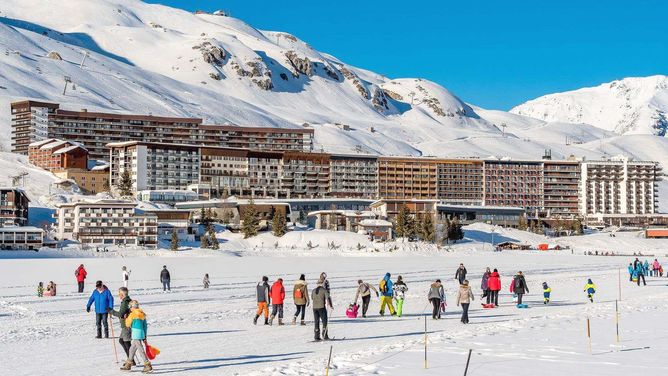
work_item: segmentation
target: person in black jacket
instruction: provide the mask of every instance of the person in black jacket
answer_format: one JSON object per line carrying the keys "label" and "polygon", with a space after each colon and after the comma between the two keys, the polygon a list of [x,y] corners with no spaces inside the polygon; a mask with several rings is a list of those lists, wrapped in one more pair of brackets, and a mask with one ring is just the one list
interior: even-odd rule
{"label": "person in black jacket", "polygon": [[464,280],[466,280],[467,271],[463,263],[460,263],[460,265],[456,272],[455,276],[455,280],[456,279],[459,281],[460,285],[463,284]]}
{"label": "person in black jacket", "polygon": [[522,304],[522,299],[524,294],[529,293],[529,289],[522,271],[519,271],[513,280],[514,286],[513,292],[517,295],[517,304]]}
{"label": "person in black jacket", "polygon": [[119,342],[121,346],[124,350],[127,356],[129,356],[129,351],[131,344],[131,329],[126,326],[125,320],[130,312],[130,306],[129,306],[131,299],[129,296],[128,290],[125,286],[118,289],[118,296],[121,301],[120,305],[119,310],[114,310],[113,308],[109,308],[108,311],[113,317],[118,317],[120,322],[121,330],[119,338]]}
{"label": "person in black jacket", "polygon": [[166,265],[164,265],[162,270],[160,274],[160,280],[163,286],[163,292],[166,291],[171,291],[170,285],[170,281],[171,279],[169,271],[167,269]]}

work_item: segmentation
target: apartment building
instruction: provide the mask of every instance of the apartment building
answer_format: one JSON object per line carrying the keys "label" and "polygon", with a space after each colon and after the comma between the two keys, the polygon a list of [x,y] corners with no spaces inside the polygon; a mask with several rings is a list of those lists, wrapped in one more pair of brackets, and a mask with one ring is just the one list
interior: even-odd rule
{"label": "apartment building", "polygon": [[288,197],[302,197],[307,198],[324,197],[328,195],[330,191],[330,157],[328,154],[318,153],[284,152],[282,158],[282,187],[287,193]]}
{"label": "apartment building", "polygon": [[406,207],[409,213],[416,218],[421,218],[428,215],[431,216],[435,221],[437,213],[437,208],[438,200],[432,199],[387,199],[383,198],[373,202],[370,206],[371,211],[381,218],[386,218],[391,220],[395,219],[404,206]]}
{"label": "apartment building", "polygon": [[330,189],[329,195],[334,197],[349,198],[375,198],[378,194],[378,158],[374,156],[336,155],[331,155],[329,169],[330,175],[329,179]]}
{"label": "apartment building", "polygon": [[102,165],[91,168],[90,170],[74,168],[53,171],[53,174],[61,179],[74,181],[80,189],[82,189],[84,193],[93,194],[107,192],[111,189],[110,180],[109,165]]}
{"label": "apartment building", "polygon": [[597,214],[654,214],[658,212],[658,183],[661,179],[662,170],[657,162],[645,161],[634,161],[622,156],[618,156],[605,160],[581,161],[580,198],[580,215],[587,216]]}
{"label": "apartment building", "polygon": [[27,226],[28,222],[29,199],[24,191],[20,188],[8,187],[0,187],[0,227],[13,226]]}
{"label": "apartment building", "polygon": [[199,127],[199,143],[205,146],[210,146],[256,150],[279,151],[295,151],[308,152],[313,150],[313,130],[304,128],[285,128],[263,127],[244,127],[228,125],[203,125]]}
{"label": "apartment building", "polygon": [[48,139],[32,142],[28,147],[28,159],[30,163],[36,166],[49,171],[54,171],[73,168],[82,169],[86,169],[88,162],[88,151],[80,145],[74,142],[48,138]]}
{"label": "apartment building", "polygon": [[543,188],[543,163],[538,161],[492,160],[484,160],[484,190],[483,205],[490,206],[519,207],[526,209],[527,211],[536,213],[542,211],[544,207]]}
{"label": "apartment building", "polygon": [[389,199],[403,199],[407,198],[422,199],[436,199],[438,195],[438,160],[427,158],[378,157],[378,197]]}
{"label": "apartment building", "polygon": [[60,109],[59,104],[31,101],[20,101],[11,104],[12,120],[12,151],[16,153],[27,154],[29,144],[33,142],[53,138],[76,142],[88,150],[91,158],[105,160],[110,156],[106,144],[130,141],[139,141],[153,143],[171,143],[266,150],[309,151],[313,148],[313,130],[302,128],[289,129],[212,125],[202,125],[202,119],[158,116],[149,115],[90,112],[86,110],[74,111]]}
{"label": "apartment building", "polygon": [[580,163],[576,161],[557,161],[547,160],[543,162],[543,207],[542,212],[549,218],[574,218],[579,215]]}
{"label": "apartment building", "polygon": [[251,196],[270,197],[287,197],[289,194],[286,189],[282,186],[283,168],[282,157],[282,153],[276,152],[268,152],[248,151],[249,181],[251,192]]}
{"label": "apartment building", "polygon": [[95,200],[58,204],[54,213],[56,239],[61,240],[65,239],[78,241],[83,244],[121,245],[141,246],[151,248],[157,247],[157,215],[149,213],[139,214],[135,212],[136,203],[118,200]]}
{"label": "apartment building", "polygon": [[138,142],[134,141],[125,142],[108,144],[110,165],[110,183],[112,188],[117,186],[124,172],[128,171],[132,181],[132,190],[135,192],[143,190],[186,190],[189,185],[200,182],[200,158],[199,147],[179,144]]}
{"label": "apartment building", "polygon": [[440,202],[455,205],[481,205],[483,200],[483,178],[484,168],[483,161],[477,160],[454,159],[452,160],[439,160],[437,163],[437,197]]}
{"label": "apartment building", "polygon": [[39,250],[43,245],[44,231],[40,228],[29,226],[11,226],[7,227],[0,227],[0,250]]}
{"label": "apartment building", "polygon": [[201,167],[200,171],[201,175],[200,183],[209,186],[209,196],[213,197],[242,196],[250,194],[249,161],[247,150],[207,147],[200,148],[201,158]]}

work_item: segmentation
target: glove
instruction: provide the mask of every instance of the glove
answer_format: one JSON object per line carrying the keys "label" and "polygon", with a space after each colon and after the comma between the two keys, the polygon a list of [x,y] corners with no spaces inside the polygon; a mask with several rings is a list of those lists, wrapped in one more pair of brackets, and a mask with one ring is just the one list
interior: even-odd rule
{"label": "glove", "polygon": [[90,310],[90,307],[87,307],[86,309],[86,313],[87,311],[89,314]]}

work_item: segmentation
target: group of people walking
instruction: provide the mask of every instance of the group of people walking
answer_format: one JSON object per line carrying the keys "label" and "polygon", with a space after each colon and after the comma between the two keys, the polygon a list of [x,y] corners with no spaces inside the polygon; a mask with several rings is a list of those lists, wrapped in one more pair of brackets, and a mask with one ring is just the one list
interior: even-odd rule
{"label": "group of people walking", "polygon": [[644,263],[637,258],[633,262],[628,264],[629,281],[636,283],[640,286],[641,279],[643,284],[646,287],[646,283],[645,276],[662,277],[663,275],[663,268],[656,258],[651,265],[648,260],[645,260]]}

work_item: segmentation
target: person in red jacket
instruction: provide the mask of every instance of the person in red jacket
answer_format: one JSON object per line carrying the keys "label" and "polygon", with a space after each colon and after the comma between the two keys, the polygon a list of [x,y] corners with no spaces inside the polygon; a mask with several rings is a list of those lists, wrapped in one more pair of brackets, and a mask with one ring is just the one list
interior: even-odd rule
{"label": "person in red jacket", "polygon": [[87,273],[85,269],[83,264],[82,264],[76,269],[75,274],[78,285],[78,291],[79,293],[83,293],[84,289],[84,281],[87,275]]}
{"label": "person in red jacket", "polygon": [[269,324],[272,325],[274,317],[278,316],[278,325],[283,325],[283,304],[285,296],[285,291],[282,278],[278,278],[278,280],[273,284],[271,288],[270,293],[272,304],[272,313],[270,317]]}
{"label": "person in red jacket", "polygon": [[488,287],[490,295],[490,302],[494,304],[498,308],[498,294],[501,289],[501,285],[500,276],[497,269],[495,268],[488,278]]}

